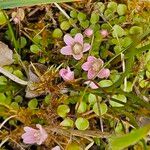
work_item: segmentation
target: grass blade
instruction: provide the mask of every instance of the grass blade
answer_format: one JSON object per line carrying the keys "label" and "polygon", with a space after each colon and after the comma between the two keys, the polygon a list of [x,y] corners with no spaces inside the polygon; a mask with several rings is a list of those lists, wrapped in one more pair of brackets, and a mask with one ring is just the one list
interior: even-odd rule
{"label": "grass blade", "polygon": [[39,0],[7,0],[3,1],[5,0],[0,0],[0,9],[8,9],[18,7],[31,6],[36,5],[40,5],[54,3],[70,2],[77,1],[81,1],[79,0],[41,0],[43,1]]}
{"label": "grass blade", "polygon": [[121,150],[129,146],[134,144],[146,136],[150,130],[150,124],[148,125],[143,127],[139,129],[137,129],[132,132],[122,136],[118,137],[111,137],[110,140],[110,148],[113,150]]}

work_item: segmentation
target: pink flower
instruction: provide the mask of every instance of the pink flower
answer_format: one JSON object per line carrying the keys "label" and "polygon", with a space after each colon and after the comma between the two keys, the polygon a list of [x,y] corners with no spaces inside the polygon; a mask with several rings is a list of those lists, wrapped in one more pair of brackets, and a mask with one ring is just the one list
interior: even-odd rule
{"label": "pink flower", "polygon": [[103,37],[103,38],[107,37],[109,33],[108,32],[108,31],[104,29],[100,31],[100,32]]}
{"label": "pink flower", "polygon": [[50,150],[61,150],[59,146],[55,146],[55,147]]}
{"label": "pink flower", "polygon": [[104,62],[100,58],[96,58],[93,56],[89,56],[87,60],[87,62],[85,62],[82,66],[82,68],[84,71],[88,71],[88,79],[91,79],[97,76],[97,77],[102,78],[109,78],[107,77],[111,74],[110,73],[109,69],[102,69],[103,67]]}
{"label": "pink flower", "polygon": [[36,127],[39,129],[35,129],[30,127],[24,127],[24,131],[26,132],[22,135],[23,142],[26,144],[36,144],[40,145],[47,139],[48,135],[45,130],[44,130],[40,124],[36,124]]}
{"label": "pink flower", "polygon": [[86,43],[83,43],[83,35],[81,33],[77,33],[73,39],[69,34],[66,34],[64,37],[64,42],[65,42],[67,46],[63,47],[60,52],[62,53],[60,54],[67,55],[73,55],[73,56],[76,60],[80,60],[83,56],[83,53],[89,51],[91,47],[90,44]]}
{"label": "pink flower", "polygon": [[87,82],[83,82],[88,85],[90,85],[88,86],[92,89],[98,89],[99,87],[92,81],[85,81]]}
{"label": "pink flower", "polygon": [[74,72],[69,69],[71,68],[67,67],[67,69],[62,68],[59,72],[60,76],[62,77],[64,81],[73,81],[74,79]]}
{"label": "pink flower", "polygon": [[84,34],[88,37],[92,36],[93,34],[93,30],[91,28],[87,28],[84,32]]}

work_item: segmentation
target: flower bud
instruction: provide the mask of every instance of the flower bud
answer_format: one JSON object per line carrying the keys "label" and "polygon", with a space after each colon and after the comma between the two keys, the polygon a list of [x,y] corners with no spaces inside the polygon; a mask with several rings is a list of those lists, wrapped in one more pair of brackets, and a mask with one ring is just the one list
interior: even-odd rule
{"label": "flower bud", "polygon": [[108,32],[108,31],[103,29],[103,30],[100,31],[101,34],[103,38],[107,37],[109,33]]}
{"label": "flower bud", "polygon": [[93,34],[93,30],[91,28],[87,28],[84,32],[84,33],[87,37],[91,37]]}

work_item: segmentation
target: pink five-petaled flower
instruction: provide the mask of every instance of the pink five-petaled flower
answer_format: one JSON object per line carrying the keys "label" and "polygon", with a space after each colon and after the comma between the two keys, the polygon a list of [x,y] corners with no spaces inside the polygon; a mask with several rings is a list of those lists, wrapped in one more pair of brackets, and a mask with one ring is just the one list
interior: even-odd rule
{"label": "pink five-petaled flower", "polygon": [[61,150],[59,146],[56,146],[51,149],[52,150]]}
{"label": "pink five-petaled flower", "polygon": [[59,74],[63,79],[65,81],[73,81],[74,79],[74,72],[69,69],[71,68],[67,67],[67,69],[62,68],[59,72]]}
{"label": "pink five-petaled flower", "polygon": [[101,58],[95,58],[94,56],[90,56],[87,58],[87,62],[86,62],[82,65],[82,69],[85,71],[88,71],[88,79],[91,79],[96,77],[103,78],[108,78],[108,77],[110,74],[110,70],[108,69],[104,69],[103,66],[104,63],[103,60],[99,59]]}
{"label": "pink five-petaled flower", "polygon": [[66,34],[64,37],[64,42],[65,42],[67,46],[63,47],[60,52],[62,53],[60,54],[67,55],[73,55],[73,56],[76,60],[80,60],[83,56],[83,53],[88,51],[88,49],[89,51],[91,47],[90,44],[86,43],[83,42],[83,35],[81,33],[77,33],[73,39],[69,34]]}
{"label": "pink five-petaled flower", "polygon": [[26,144],[36,144],[40,145],[47,139],[48,135],[45,130],[45,128],[44,130],[40,124],[36,124],[36,127],[39,129],[35,129],[30,127],[24,127],[24,131],[26,132],[22,135],[23,142]]}

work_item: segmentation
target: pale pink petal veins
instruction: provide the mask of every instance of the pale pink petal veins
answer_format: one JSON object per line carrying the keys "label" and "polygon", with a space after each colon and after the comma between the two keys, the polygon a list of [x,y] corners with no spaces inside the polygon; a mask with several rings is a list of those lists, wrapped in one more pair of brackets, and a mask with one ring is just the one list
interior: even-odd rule
{"label": "pale pink petal veins", "polygon": [[60,50],[61,54],[66,55],[72,55],[72,50],[71,46],[66,46],[64,47]]}
{"label": "pale pink petal veins", "polygon": [[40,140],[36,143],[39,145],[40,145],[47,139],[48,135],[44,128],[41,128],[43,127],[39,124],[36,124],[36,127],[39,128],[40,132]]}
{"label": "pale pink petal veins", "polygon": [[33,133],[37,131],[36,129],[29,127],[24,127],[24,131],[27,132],[31,133],[32,132]]}
{"label": "pale pink petal veins", "polygon": [[83,44],[83,35],[80,33],[78,33],[76,34],[74,40],[75,38],[75,42],[77,42],[81,44],[82,46]]}
{"label": "pale pink petal veins", "polygon": [[88,71],[91,67],[92,64],[90,62],[86,62],[82,65],[82,69],[85,71]]}
{"label": "pale pink petal veins", "polygon": [[88,79],[91,79],[95,77],[96,76],[96,72],[91,69],[89,69],[88,72]]}
{"label": "pale pink petal veins", "polygon": [[75,55],[73,54],[74,59],[79,60],[83,57],[83,53],[78,54],[80,55]]}
{"label": "pale pink petal veins", "polygon": [[100,78],[108,78],[110,74],[110,70],[108,69],[101,69],[97,76]]}
{"label": "pale pink petal veins", "polygon": [[96,59],[94,56],[88,56],[87,61],[93,63]]}
{"label": "pale pink petal veins", "polygon": [[91,45],[87,43],[86,42],[83,46],[83,52],[89,51],[91,49]]}
{"label": "pale pink petal veins", "polygon": [[36,142],[36,138],[35,140],[34,134],[25,133],[21,136],[22,138],[24,143],[27,144],[35,144]]}
{"label": "pale pink petal veins", "polygon": [[74,44],[74,40],[71,36],[70,34],[66,34],[64,37],[64,41],[68,46],[72,46]]}

